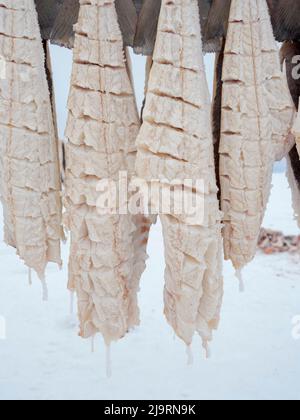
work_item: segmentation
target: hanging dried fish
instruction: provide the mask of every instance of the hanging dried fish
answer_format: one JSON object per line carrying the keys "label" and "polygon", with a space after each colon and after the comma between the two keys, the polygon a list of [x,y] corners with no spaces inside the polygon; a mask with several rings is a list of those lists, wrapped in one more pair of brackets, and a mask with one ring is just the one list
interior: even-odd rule
{"label": "hanging dried fish", "polygon": [[34,269],[42,280],[48,262],[54,262],[61,265],[60,248],[60,241],[62,233],[61,226],[60,178],[58,157],[57,134],[55,130],[50,98],[45,69],[45,56],[41,39],[34,0],[0,0],[0,55],[2,62],[2,68],[0,76],[0,162],[1,196],[4,214],[4,234],[6,243],[16,248],[18,254],[28,267]]}
{"label": "hanging dried fish", "polygon": [[137,294],[141,275],[145,267],[147,241],[149,230],[148,218],[121,214],[118,205],[114,214],[99,215],[97,185],[102,181],[118,182],[120,170],[128,173],[128,182],[133,175],[136,152],[135,142],[140,125],[128,62],[124,54],[122,36],[118,23],[114,0],[81,1],[78,23],[75,27],[74,59],[71,88],[68,105],[69,114],[66,132],[68,143],[67,147],[66,192],[67,223],[71,233],[71,242],[69,288],[77,291],[80,323],[80,335],[85,338],[91,337],[100,331],[107,344],[124,336],[131,327],[139,324],[139,312],[137,304]]}
{"label": "hanging dried fish", "polygon": [[273,34],[266,0],[232,0],[229,25],[225,50],[223,73],[222,114],[220,154],[221,201],[225,225],[224,229],[225,257],[231,259],[236,269],[241,269],[252,260],[256,252],[258,236],[271,189],[272,172],[274,160],[286,154],[291,146],[286,139],[291,130],[294,116],[294,110],[284,77],[281,72],[276,43]]}
{"label": "hanging dried fish", "polygon": [[[136,168],[138,175],[150,184],[159,179],[160,186],[168,189],[174,180],[180,181],[180,189],[186,180],[191,180],[195,186],[197,180],[204,180],[205,191],[191,188],[189,192],[194,199],[199,195],[204,201],[204,222],[196,217],[191,220],[185,212],[178,214],[174,210],[161,215],[165,245],[166,266],[165,311],[166,317],[178,336],[189,346],[196,331],[201,335],[205,346],[212,337],[212,329],[217,327],[222,298],[221,249],[220,214],[218,206],[210,117],[210,101],[203,60],[201,35],[198,4],[197,0],[163,0],[159,22],[156,43],[143,116],[143,122],[138,138],[138,155]],[[171,192],[171,201],[176,202],[175,192]]]}
{"label": "hanging dried fish", "polygon": [[276,41],[274,35],[268,8],[266,0],[258,0],[257,4],[258,10],[261,9],[260,22],[261,38],[262,42],[261,46],[263,60],[257,64],[261,66],[261,70],[264,81],[264,93],[266,97],[270,113],[272,124],[272,139],[275,149],[275,160],[279,161],[286,157],[294,145],[295,141],[292,131],[293,124],[295,119],[296,111],[291,94],[289,90],[285,65],[282,67],[280,60],[280,52]]}

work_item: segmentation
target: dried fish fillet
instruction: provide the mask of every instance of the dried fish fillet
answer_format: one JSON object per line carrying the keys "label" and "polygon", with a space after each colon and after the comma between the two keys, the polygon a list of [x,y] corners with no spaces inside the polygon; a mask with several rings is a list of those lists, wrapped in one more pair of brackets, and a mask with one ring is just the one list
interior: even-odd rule
{"label": "dried fish fillet", "polygon": [[120,172],[126,172],[129,183],[133,175],[136,153],[135,142],[140,125],[131,79],[130,67],[124,53],[121,33],[118,23],[114,0],[85,0],[81,2],[78,24],[75,27],[74,60],[71,89],[68,104],[69,114],[66,132],[68,143],[66,151],[67,160],[66,177],[66,222],[71,233],[71,247],[69,269],[69,288],[77,291],[80,323],[80,334],[84,339],[101,332],[107,344],[124,336],[132,326],[139,324],[139,313],[137,297],[141,275],[145,268],[146,252],[149,230],[149,220],[142,215],[121,214],[119,205],[112,214],[100,214],[98,205],[99,193],[97,187],[100,181],[106,180],[118,183]]}
{"label": "dried fish fillet", "polygon": [[60,178],[58,156],[57,137],[45,69],[45,56],[40,33],[34,0],[0,0],[0,56],[2,60],[2,68],[0,80],[0,161],[1,197],[4,215],[5,242],[16,248],[18,254],[28,267],[34,269],[42,280],[48,261],[62,265],[60,254],[60,240],[62,236],[61,217]]}
{"label": "dried fish fillet", "polygon": [[[203,189],[191,188],[189,194],[194,200],[198,195],[204,204],[203,221],[200,217],[192,217],[186,212],[177,213],[174,207],[167,212],[160,212],[163,229],[166,262],[165,311],[166,317],[176,333],[187,345],[191,344],[195,331],[200,334],[205,344],[212,339],[212,329],[217,327],[223,291],[221,253],[221,226],[214,166],[213,145],[210,120],[210,100],[204,66],[198,4],[197,0],[163,0],[161,10],[155,49],[143,116],[143,122],[138,138],[138,154],[136,167],[138,176],[153,185],[153,180],[157,180],[159,186],[169,188],[174,180],[180,181],[178,185],[182,188],[186,180],[191,180],[194,187],[199,179],[203,181]],[[176,193],[171,191],[171,202],[176,203]]]}
{"label": "dried fish fillet", "polygon": [[222,210],[224,214],[224,238],[226,259],[231,259],[236,269],[241,269],[252,260],[256,252],[258,236],[271,189],[272,172],[274,160],[289,152],[285,139],[291,131],[294,115],[294,109],[284,76],[281,72],[277,49],[272,29],[266,0],[248,0],[243,2],[232,0],[228,32],[225,50],[223,72],[222,112],[220,154],[220,171],[222,200]]}

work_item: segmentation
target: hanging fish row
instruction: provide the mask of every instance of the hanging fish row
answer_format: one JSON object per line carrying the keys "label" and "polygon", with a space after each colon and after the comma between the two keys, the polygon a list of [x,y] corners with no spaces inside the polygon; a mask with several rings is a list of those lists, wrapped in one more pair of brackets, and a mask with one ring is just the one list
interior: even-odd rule
{"label": "hanging fish row", "polygon": [[[73,65],[66,132],[66,167],[64,201],[65,212],[64,223],[70,233],[69,289],[77,294],[81,337],[88,338],[101,333],[108,344],[123,337],[131,328],[139,324],[138,292],[140,280],[146,265],[149,231],[157,216],[113,214],[100,215],[97,208],[97,185],[103,180],[118,181],[120,171],[128,173],[128,181],[140,179],[150,185],[154,179],[161,188],[171,186],[174,179],[204,180],[205,188],[192,188],[190,192],[194,199],[201,197],[204,207],[203,221],[170,211],[160,215],[165,245],[165,316],[175,332],[189,346],[195,333],[201,335],[205,349],[219,323],[223,292],[222,263],[223,240],[226,259],[230,259],[238,271],[254,258],[262,221],[270,193],[273,163],[295,150],[295,138],[300,145],[300,122],[296,123],[292,134],[296,111],[280,61],[278,48],[273,33],[266,0],[232,0],[227,38],[217,59],[212,121],[210,97],[204,67],[198,0],[163,0],[161,8],[153,57],[148,60],[143,117],[141,123],[135,99],[129,56],[124,48],[114,0],[82,0],[75,30]],[[15,247],[27,266],[34,269],[42,279],[48,261],[61,264],[60,241],[62,237],[61,194],[57,133],[53,103],[47,82],[45,52],[40,35],[34,0],[0,0],[0,180],[4,217],[5,242]],[[171,189],[171,201],[176,202],[175,192]],[[291,170],[290,183],[297,182]],[[295,196],[295,207],[300,206],[300,200]],[[300,189],[293,187],[294,196]]]}

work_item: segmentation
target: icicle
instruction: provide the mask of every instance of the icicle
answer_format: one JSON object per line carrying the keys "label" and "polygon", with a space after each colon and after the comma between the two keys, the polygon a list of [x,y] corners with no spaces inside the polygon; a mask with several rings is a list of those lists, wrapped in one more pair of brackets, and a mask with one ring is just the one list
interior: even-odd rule
{"label": "icicle", "polygon": [[209,359],[211,356],[211,352],[210,350],[208,341],[203,341],[203,344],[202,344],[204,351],[205,349],[206,359]]}
{"label": "icicle", "polygon": [[111,378],[112,374],[111,357],[111,347],[110,345],[106,345],[106,374],[107,378]]}
{"label": "icicle", "polygon": [[239,289],[240,293],[244,293],[245,291],[245,287],[242,274],[242,270],[240,269],[236,271],[236,276],[239,281]]}
{"label": "icicle", "polygon": [[91,353],[94,353],[95,351],[95,336],[92,336],[91,339]]}
{"label": "icicle", "polygon": [[43,296],[43,300],[44,302],[48,301],[48,289],[47,284],[45,279],[43,279],[41,280],[42,284]]}
{"label": "icicle", "polygon": [[194,359],[193,361],[193,356],[192,349],[191,345],[190,345],[186,347],[186,352],[188,360],[187,365],[188,363],[188,367],[189,366],[193,365]]}
{"label": "icicle", "polygon": [[30,267],[28,270],[28,280],[29,286],[32,286],[32,271]]}
{"label": "icicle", "polygon": [[70,315],[73,315],[74,311],[74,295],[75,293],[72,289],[70,292]]}

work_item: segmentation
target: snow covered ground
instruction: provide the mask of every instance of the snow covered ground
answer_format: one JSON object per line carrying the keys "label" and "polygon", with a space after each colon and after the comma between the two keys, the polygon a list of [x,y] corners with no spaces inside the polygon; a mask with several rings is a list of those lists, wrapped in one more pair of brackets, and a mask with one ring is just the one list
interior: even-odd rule
{"label": "snow covered ground", "polygon": [[[161,231],[159,224],[152,229],[149,251],[150,257],[141,285],[140,301],[142,322],[140,327],[120,342],[112,346],[111,352],[113,375],[109,380],[106,376],[106,349],[99,337],[95,344],[95,352],[91,354],[91,343],[78,338],[76,316],[69,315],[69,295],[66,289],[67,277],[67,245],[63,249],[65,267],[60,273],[54,265],[48,268],[49,303],[43,303],[40,281],[34,277],[33,287],[28,286],[26,269],[14,254],[13,250],[0,243],[0,339],[2,323],[6,323],[6,340],[0,340],[0,399],[66,399],[252,399],[300,399],[300,341],[293,338],[293,318],[300,314],[300,257],[287,255],[265,256],[259,253],[254,262],[245,269],[244,276],[247,291],[243,294],[238,293],[238,284],[230,264],[226,263],[224,268],[225,292],[221,324],[213,342],[211,359],[205,360],[199,337],[195,339],[193,347],[194,364],[188,367],[185,346],[175,337],[163,317],[163,301],[164,263]],[[274,188],[264,226],[295,234],[299,231],[293,219],[290,194],[284,174],[274,174]],[[61,126],[64,120],[63,100],[58,103]]]}

